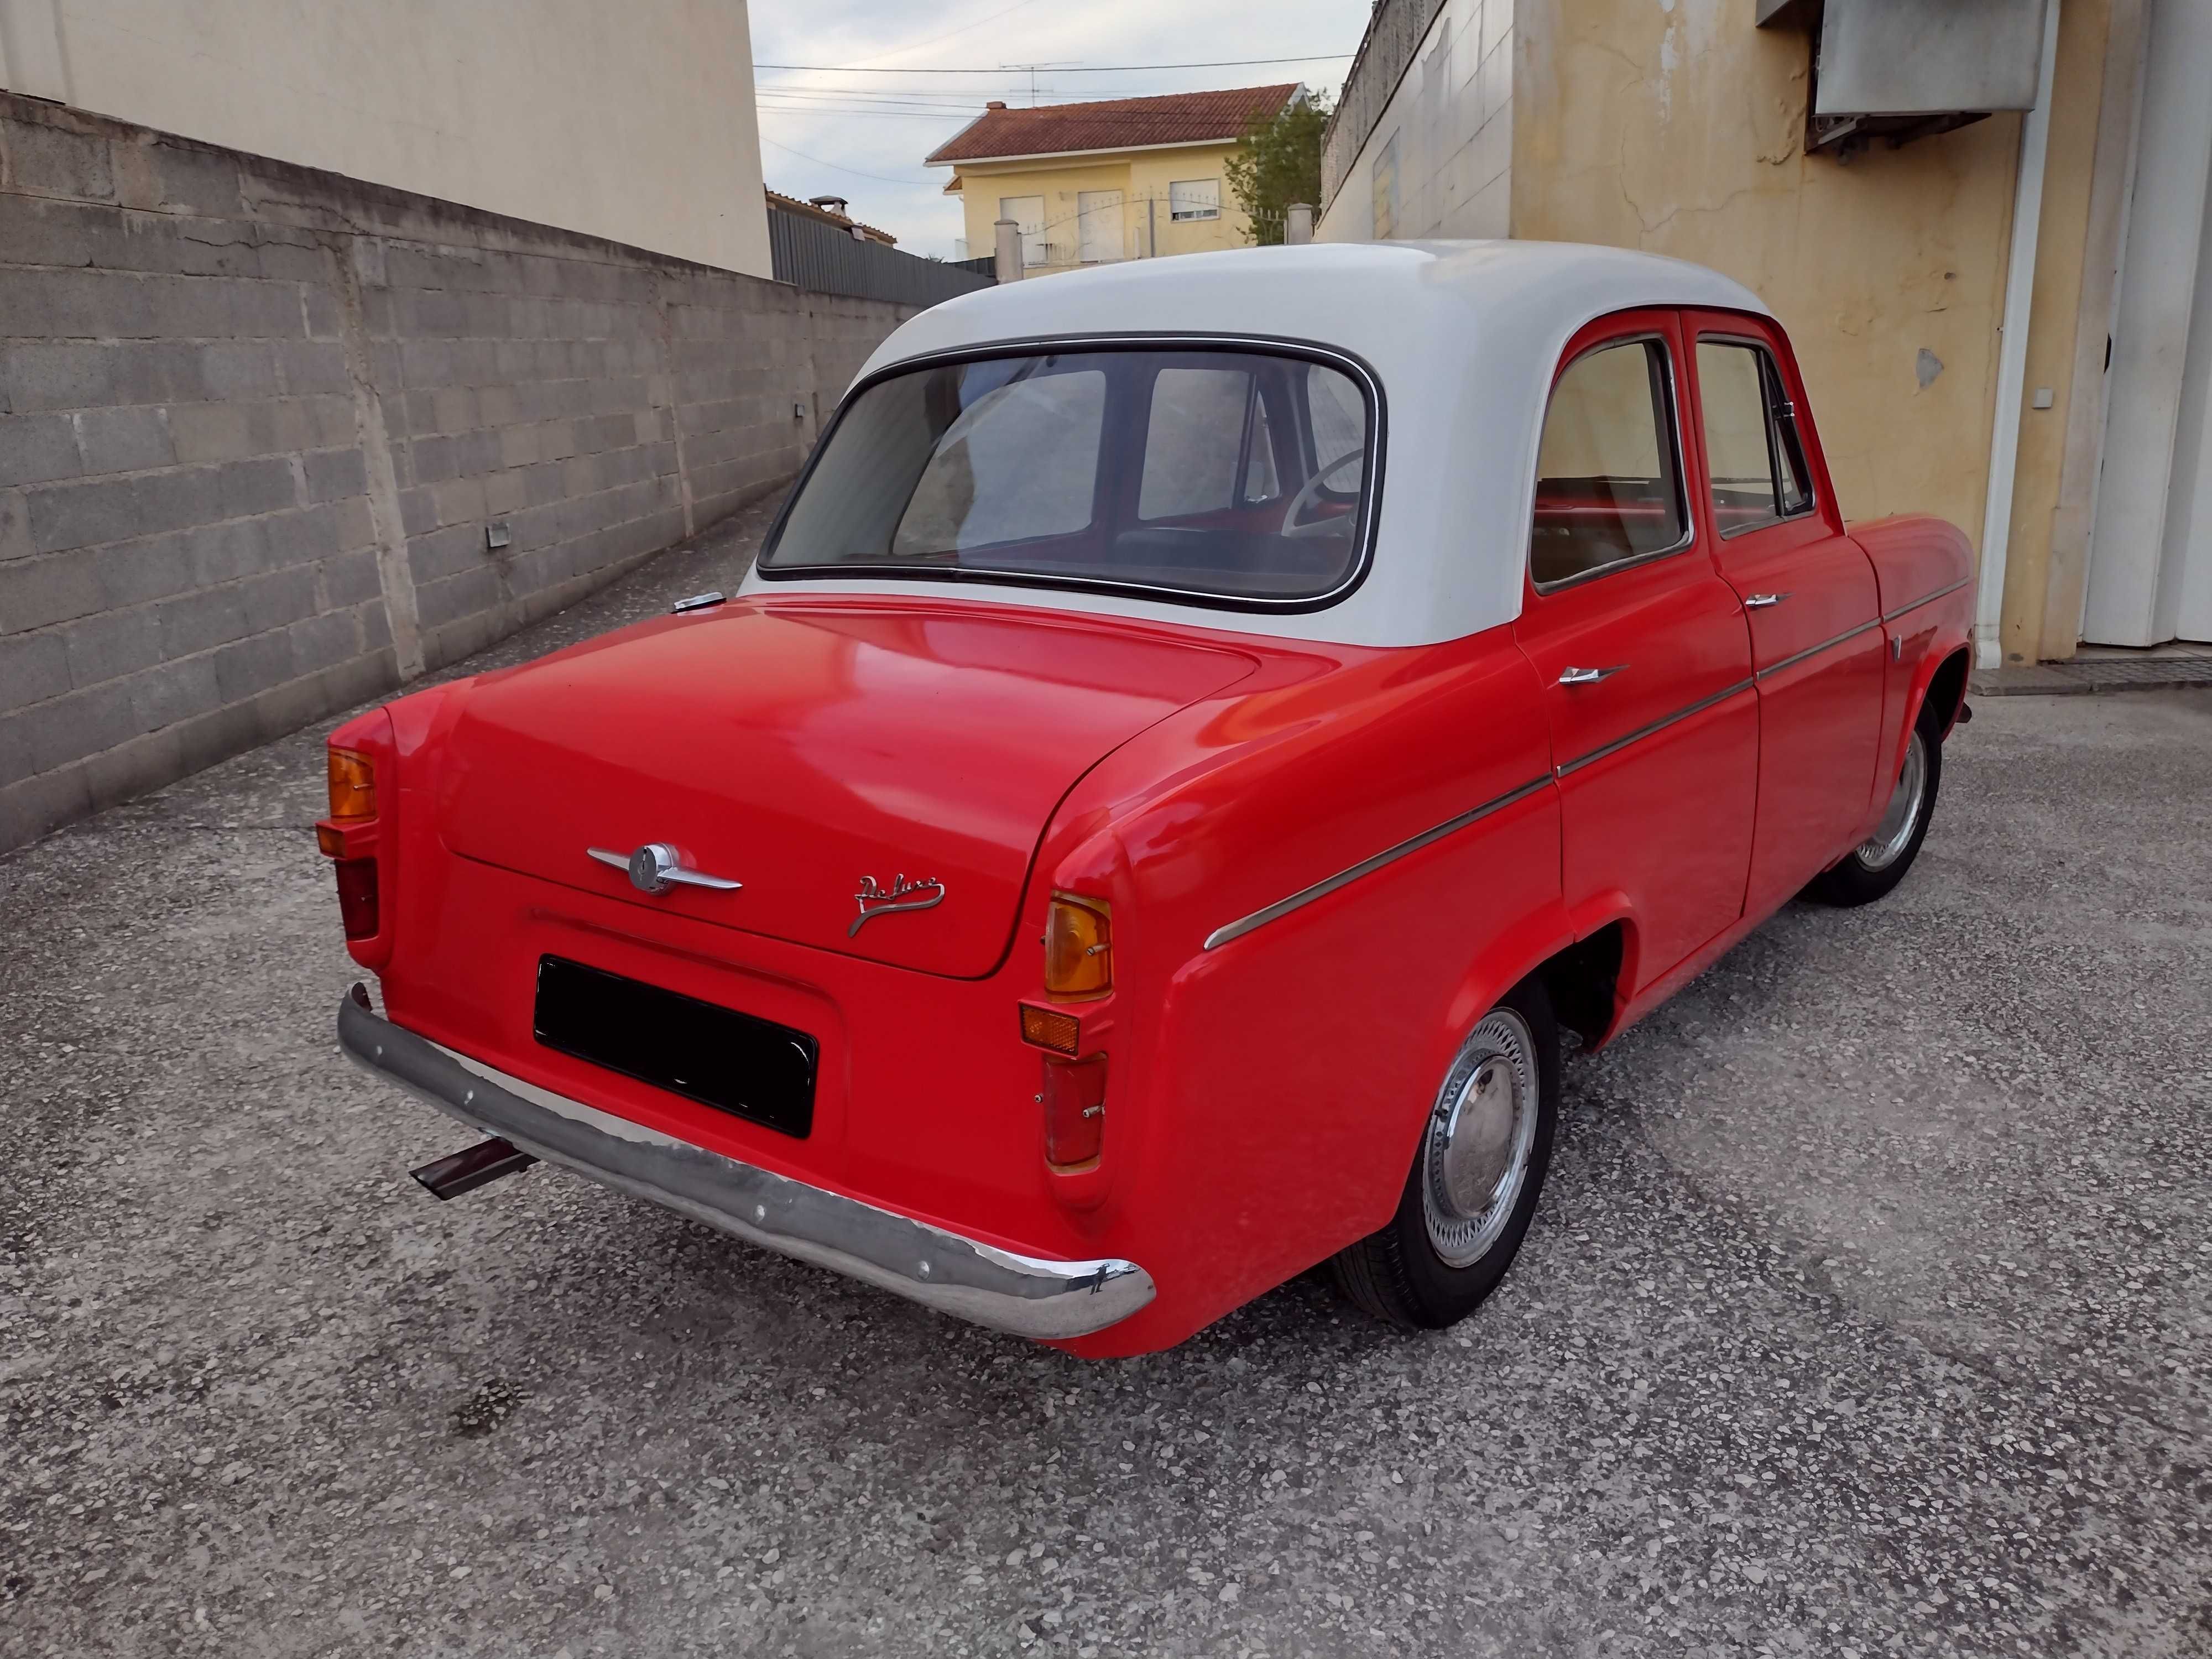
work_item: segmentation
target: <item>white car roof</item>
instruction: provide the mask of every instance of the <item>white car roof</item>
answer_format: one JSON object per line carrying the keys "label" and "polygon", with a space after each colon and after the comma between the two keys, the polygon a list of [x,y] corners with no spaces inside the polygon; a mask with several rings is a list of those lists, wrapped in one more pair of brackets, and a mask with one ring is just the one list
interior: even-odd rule
{"label": "white car roof", "polygon": [[1531,520],[1538,435],[1557,359],[1568,339],[1593,319],[1641,307],[1692,307],[1768,314],[1766,306],[1741,283],[1700,266],[1639,252],[1589,245],[1490,241],[1329,244],[1248,249],[1121,263],[988,289],[931,307],[900,326],[869,358],[861,376],[913,357],[1006,342],[1158,333],[1266,337],[1309,342],[1353,354],[1371,367],[1385,400],[1385,452],[1372,563],[1363,583],[1331,607],[1305,613],[1269,614],[1026,586],[746,578],[744,592],[915,592],[1119,615],[1272,636],[1376,646],[1427,644],[1482,631],[1518,615]]}

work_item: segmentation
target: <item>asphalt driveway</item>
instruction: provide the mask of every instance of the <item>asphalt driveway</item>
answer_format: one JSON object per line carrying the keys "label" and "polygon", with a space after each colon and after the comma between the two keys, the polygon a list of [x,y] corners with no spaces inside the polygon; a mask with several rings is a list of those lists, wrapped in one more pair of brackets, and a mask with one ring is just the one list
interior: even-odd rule
{"label": "asphalt driveway", "polygon": [[[946,1320],[544,1169],[441,1206],[404,1176],[465,1136],[340,1060],[331,1018],[353,969],[308,825],[320,809],[319,732],[273,745],[0,860],[0,1654],[871,1654],[2204,1655],[2212,1628],[2212,694],[1986,701],[1949,750],[1942,805],[1919,867],[1892,900],[1855,914],[1794,906],[1609,1052],[1574,1060],[1546,1206],[1507,1286],[1457,1332],[1412,1338],[1370,1324],[1301,1280],[1160,1357],[1091,1365]],[[757,512],[471,666],[525,657],[736,579]]]}

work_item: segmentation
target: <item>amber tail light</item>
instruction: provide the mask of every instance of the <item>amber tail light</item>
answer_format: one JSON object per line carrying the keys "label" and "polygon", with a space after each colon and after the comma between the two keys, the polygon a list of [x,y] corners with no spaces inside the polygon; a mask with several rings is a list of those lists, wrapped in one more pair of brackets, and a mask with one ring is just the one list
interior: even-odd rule
{"label": "amber tail light", "polygon": [[1075,1015],[1030,1004],[1019,1005],[1021,1036],[1024,1042],[1036,1047],[1051,1049],[1072,1057],[1077,1054],[1080,1046],[1081,1024]]}
{"label": "amber tail light", "polygon": [[373,859],[339,860],[334,866],[344,934],[348,939],[373,939],[380,930],[380,910],[377,864]]}
{"label": "amber tail light", "polygon": [[1048,1059],[1042,1062],[1042,1087],[1040,1097],[1043,1109],[1047,1162],[1060,1169],[1082,1168],[1096,1164],[1102,1155],[1107,1058],[1101,1054],[1079,1061]]}
{"label": "amber tail light", "polygon": [[1060,1000],[1102,997],[1111,991],[1113,984],[1110,912],[1103,902],[1079,898],[1066,893],[1055,893],[1049,902],[1045,931],[1045,988],[1048,995]]}
{"label": "amber tail light", "polygon": [[373,819],[377,814],[377,795],[374,763],[366,757],[346,750],[334,749],[328,750],[329,818],[341,822]]}

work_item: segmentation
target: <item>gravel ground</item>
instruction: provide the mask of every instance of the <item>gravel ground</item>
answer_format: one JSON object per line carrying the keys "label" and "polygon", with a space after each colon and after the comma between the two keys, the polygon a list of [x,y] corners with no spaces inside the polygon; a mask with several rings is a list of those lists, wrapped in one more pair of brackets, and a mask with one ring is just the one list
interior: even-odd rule
{"label": "gravel ground", "polygon": [[[404,1178],[461,1133],[340,1060],[330,1021],[351,969],[308,826],[319,807],[319,732],[284,740],[0,861],[0,1652],[10,1655],[880,1654],[2201,1655],[2212,1650],[2212,1158],[2211,695],[1992,701],[1950,748],[1943,805],[1917,872],[1889,902],[1851,914],[1794,906],[1609,1052],[1570,1060],[1561,1138],[1541,1215],[1507,1285],[1459,1331],[1412,1338],[1364,1322],[1309,1280],[1267,1296],[1168,1355],[1093,1365],[959,1324],[544,1170],[441,1206]],[[471,665],[520,659],[736,579],[757,513]]]}

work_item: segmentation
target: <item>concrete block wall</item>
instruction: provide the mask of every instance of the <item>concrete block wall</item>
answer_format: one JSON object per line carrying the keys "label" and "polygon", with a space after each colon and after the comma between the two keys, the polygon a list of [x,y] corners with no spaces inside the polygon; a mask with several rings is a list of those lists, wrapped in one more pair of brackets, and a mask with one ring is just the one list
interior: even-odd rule
{"label": "concrete block wall", "polygon": [[0,850],[404,683],[562,607],[656,551],[788,480],[860,362],[910,309],[794,289],[208,147],[0,93]]}

